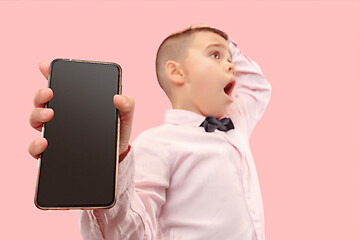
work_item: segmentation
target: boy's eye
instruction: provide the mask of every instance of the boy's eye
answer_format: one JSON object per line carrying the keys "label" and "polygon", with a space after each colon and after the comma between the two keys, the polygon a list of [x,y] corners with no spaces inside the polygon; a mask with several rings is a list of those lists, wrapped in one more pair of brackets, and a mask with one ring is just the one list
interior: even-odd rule
{"label": "boy's eye", "polygon": [[[219,53],[218,55],[219,52],[214,52],[209,56],[217,55],[219,58]],[[217,57],[217,59],[218,59],[218,58]]]}

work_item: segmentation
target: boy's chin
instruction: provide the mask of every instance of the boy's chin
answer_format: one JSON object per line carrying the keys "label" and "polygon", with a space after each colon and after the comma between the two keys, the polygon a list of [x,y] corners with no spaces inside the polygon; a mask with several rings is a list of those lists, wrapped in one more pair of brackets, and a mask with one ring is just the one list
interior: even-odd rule
{"label": "boy's chin", "polygon": [[220,110],[211,112],[214,114],[210,114],[208,115],[213,116],[218,119],[223,119],[221,118],[227,117],[228,113],[227,112],[227,108],[228,110],[227,106],[225,106]]}
{"label": "boy's chin", "polygon": [[220,104],[220,102],[217,102],[216,106],[212,105],[209,105],[208,101],[207,103],[206,103],[202,105],[198,105],[199,109],[198,107],[199,113],[200,111],[203,116],[212,116],[218,119],[220,119],[228,115],[228,112],[230,105],[231,102],[224,102]]}

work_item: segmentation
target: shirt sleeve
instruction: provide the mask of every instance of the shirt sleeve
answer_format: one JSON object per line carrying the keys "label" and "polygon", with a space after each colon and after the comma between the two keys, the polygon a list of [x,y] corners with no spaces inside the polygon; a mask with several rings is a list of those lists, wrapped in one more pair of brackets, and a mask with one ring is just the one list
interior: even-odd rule
{"label": "shirt sleeve", "polygon": [[118,175],[117,200],[114,206],[110,209],[80,210],[79,217],[80,232],[83,239],[104,239],[108,240],[117,239],[135,239],[139,240],[146,239],[154,239],[157,229],[157,224],[156,220],[161,208],[165,201],[165,188],[167,188],[169,180],[168,168],[164,161],[163,153],[153,149],[157,149],[156,144],[152,144],[144,137],[137,138],[133,143],[130,150],[123,160],[119,164]]}
{"label": "shirt sleeve", "polygon": [[230,37],[227,38],[232,56],[232,61],[235,65],[235,70],[236,84],[233,92],[234,102],[234,107],[229,113],[230,117],[235,120],[234,124],[236,128],[240,128],[249,138],[258,122],[263,115],[270,100],[272,87],[271,86],[264,76],[258,64],[253,60],[243,54],[237,46],[237,43]]}

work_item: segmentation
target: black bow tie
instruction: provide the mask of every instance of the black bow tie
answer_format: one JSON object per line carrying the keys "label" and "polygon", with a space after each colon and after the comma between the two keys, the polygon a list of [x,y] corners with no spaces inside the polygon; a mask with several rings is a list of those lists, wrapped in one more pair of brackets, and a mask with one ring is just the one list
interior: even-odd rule
{"label": "black bow tie", "polygon": [[214,132],[216,128],[217,130],[228,132],[227,131],[235,128],[234,127],[232,120],[229,118],[223,118],[219,120],[216,118],[212,116],[206,116],[205,120],[203,121],[199,127],[204,127],[205,131],[208,132]]}

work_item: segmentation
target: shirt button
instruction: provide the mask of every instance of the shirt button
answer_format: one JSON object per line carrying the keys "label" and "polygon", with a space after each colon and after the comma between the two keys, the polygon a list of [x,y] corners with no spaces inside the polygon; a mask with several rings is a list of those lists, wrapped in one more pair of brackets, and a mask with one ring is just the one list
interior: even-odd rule
{"label": "shirt button", "polygon": [[252,205],[250,208],[250,211],[253,213],[255,213],[255,209]]}

